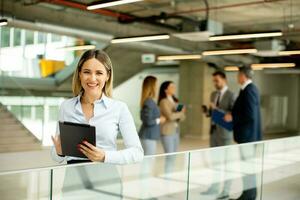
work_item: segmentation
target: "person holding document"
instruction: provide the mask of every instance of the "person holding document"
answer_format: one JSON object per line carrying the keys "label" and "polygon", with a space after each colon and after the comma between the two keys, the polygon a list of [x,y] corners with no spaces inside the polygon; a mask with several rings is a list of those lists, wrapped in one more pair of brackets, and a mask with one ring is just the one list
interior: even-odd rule
{"label": "person holding document", "polygon": [[178,103],[178,99],[175,97],[175,93],[176,89],[175,84],[171,81],[165,81],[160,86],[158,102],[161,114],[163,116],[167,119],[166,120],[165,122],[161,124],[161,138],[163,146],[165,153],[172,153],[177,151],[180,141],[180,135],[179,122],[183,121],[185,119],[185,115],[186,109],[184,106],[180,106],[181,108],[179,111],[177,106],[182,105]]}
{"label": "person holding document", "polygon": [[[112,98],[113,68],[109,56],[104,52],[100,50],[87,50],[82,56],[74,73],[72,87],[74,97],[63,102],[60,107],[59,116],[59,121],[76,123],[87,124],[95,127],[96,142],[95,146],[85,141],[78,145],[78,150],[84,154],[87,158],[81,158],[62,155],[61,143],[59,129],[57,129],[56,136],[52,137],[54,145],[52,152],[52,156],[54,160],[61,163],[66,160],[68,164],[90,161],[98,162],[102,162],[114,164],[128,164],[142,161],[143,157],[143,150],[136,129],[133,118],[126,104]],[[124,150],[117,150],[116,138],[120,131],[126,147]]]}
{"label": "person holding document", "polygon": [[[210,101],[211,101],[208,110],[206,106],[203,106],[203,110],[205,114],[209,117],[211,117],[214,111],[218,111],[220,113],[230,113],[232,110],[235,100],[235,96],[233,92],[228,88],[226,74],[221,71],[217,71],[213,73],[212,77],[214,85],[216,90],[211,94]],[[221,126],[217,123],[212,120],[211,122],[210,135],[210,146],[213,147],[219,146],[230,145],[231,144],[233,140],[233,136],[232,132],[225,128]]]}
{"label": "person holding document", "polygon": [[[210,98],[211,102],[209,108],[203,105],[203,111],[207,116],[212,118],[211,122],[210,135],[210,146],[212,147],[223,146],[232,144],[233,140],[233,132],[226,127],[223,127],[221,121],[226,123],[223,118],[224,115],[231,112],[235,101],[235,96],[233,92],[228,88],[227,83],[226,74],[221,71],[215,71],[212,76],[213,82],[216,90],[212,93]],[[216,194],[218,199],[222,199],[230,196],[229,195],[230,181],[226,180],[224,184],[224,188],[219,195],[220,182],[223,180],[214,180],[215,183],[210,186],[206,191],[200,194],[207,195],[212,195]],[[223,177],[213,177],[215,179],[219,179]],[[227,155],[225,151],[225,160]],[[218,115],[221,116],[218,119]],[[221,164],[224,161],[220,161]],[[222,156],[219,157],[222,158]]]}
{"label": "person holding document", "polygon": [[[240,68],[237,77],[238,83],[242,86],[238,97],[234,105],[232,113],[225,116],[225,121],[233,121],[234,140],[239,144],[258,141],[262,140],[261,118],[260,109],[260,99],[259,92],[257,88],[254,84],[252,80],[253,75],[253,71],[250,66],[245,66]],[[248,166],[246,173],[242,174],[243,180],[243,186],[244,188],[242,194],[237,200],[255,200],[257,196],[256,176],[253,172],[255,168],[255,162],[253,162],[256,156],[256,145],[242,145],[240,147],[241,163],[246,162]]]}

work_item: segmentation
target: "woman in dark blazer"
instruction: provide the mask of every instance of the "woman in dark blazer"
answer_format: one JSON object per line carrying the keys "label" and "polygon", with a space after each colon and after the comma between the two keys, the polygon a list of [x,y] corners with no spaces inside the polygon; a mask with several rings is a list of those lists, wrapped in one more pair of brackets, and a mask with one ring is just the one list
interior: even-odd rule
{"label": "woman in dark blazer", "polygon": [[157,78],[153,76],[148,76],[144,79],[142,89],[141,103],[140,101],[141,109],[140,116],[142,121],[142,125],[140,130],[139,133],[142,143],[142,145],[144,149],[144,154],[147,155],[152,155],[156,153],[156,148],[157,142],[160,138],[160,123],[164,123],[165,119],[164,117],[160,117],[160,112],[158,107],[155,101],[154,100],[156,96]]}

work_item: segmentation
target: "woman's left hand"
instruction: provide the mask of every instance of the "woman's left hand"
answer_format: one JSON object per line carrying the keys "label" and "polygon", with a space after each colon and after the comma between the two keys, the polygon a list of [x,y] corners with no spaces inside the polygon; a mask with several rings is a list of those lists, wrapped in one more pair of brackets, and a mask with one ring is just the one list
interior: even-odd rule
{"label": "woman's left hand", "polygon": [[105,152],[101,149],[98,148],[91,144],[86,141],[83,141],[81,145],[80,143],[78,146],[78,149],[89,159],[94,162],[101,161],[99,162],[104,162],[105,158]]}

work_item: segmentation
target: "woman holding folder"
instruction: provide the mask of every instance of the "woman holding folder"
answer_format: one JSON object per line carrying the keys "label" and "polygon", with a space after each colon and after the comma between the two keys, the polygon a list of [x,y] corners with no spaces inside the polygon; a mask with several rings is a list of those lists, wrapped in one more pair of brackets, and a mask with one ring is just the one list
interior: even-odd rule
{"label": "woman holding folder", "polygon": [[[136,129],[133,118],[126,104],[112,98],[113,69],[111,61],[108,55],[104,52],[100,50],[87,50],[82,56],[74,73],[72,87],[74,97],[66,100],[61,104],[59,114],[59,121],[64,121],[91,125],[96,127],[96,144],[95,146],[85,141],[78,145],[78,150],[82,152],[87,158],[87,159],[62,155],[61,143],[58,128],[56,136],[52,137],[54,145],[52,156],[54,160],[60,163],[66,160],[68,164],[88,161],[101,162],[115,164],[128,164],[142,161],[143,157],[143,151]],[[124,150],[117,150],[116,138],[120,131],[126,147]]]}
{"label": "woman holding folder", "polygon": [[183,121],[185,118],[185,114],[186,108],[184,107],[183,106],[179,112],[178,107],[179,105],[178,100],[175,96],[175,90],[176,92],[175,84],[171,81],[166,81],[161,84],[160,89],[159,95],[158,102],[160,109],[161,115],[165,117],[166,118],[166,122],[162,124],[161,125],[161,132],[162,138],[161,136],[163,146],[165,153],[170,153],[175,152],[178,150],[179,142],[179,122]]}

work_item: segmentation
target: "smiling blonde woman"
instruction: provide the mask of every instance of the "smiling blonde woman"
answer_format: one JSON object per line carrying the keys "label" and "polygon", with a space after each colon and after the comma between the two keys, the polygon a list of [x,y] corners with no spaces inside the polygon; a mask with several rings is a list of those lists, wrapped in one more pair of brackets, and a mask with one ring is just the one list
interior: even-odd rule
{"label": "smiling blonde woman", "polygon": [[[112,91],[113,71],[112,64],[108,55],[104,52],[100,50],[87,50],[82,56],[74,73],[72,86],[74,97],[63,102],[60,108],[59,115],[59,121],[65,121],[77,123],[89,124],[96,127],[96,146],[85,141],[79,145],[79,150],[89,158],[87,159],[66,156],[62,155],[59,133],[59,129],[57,129],[56,136],[52,137],[54,145],[52,152],[52,156],[54,160],[60,163],[66,160],[68,164],[91,161],[98,162],[102,162],[114,164],[128,164],[142,161],[143,157],[143,151],[132,116],[126,104],[112,98]],[[116,138],[120,131],[126,147],[124,150],[117,150]]]}

